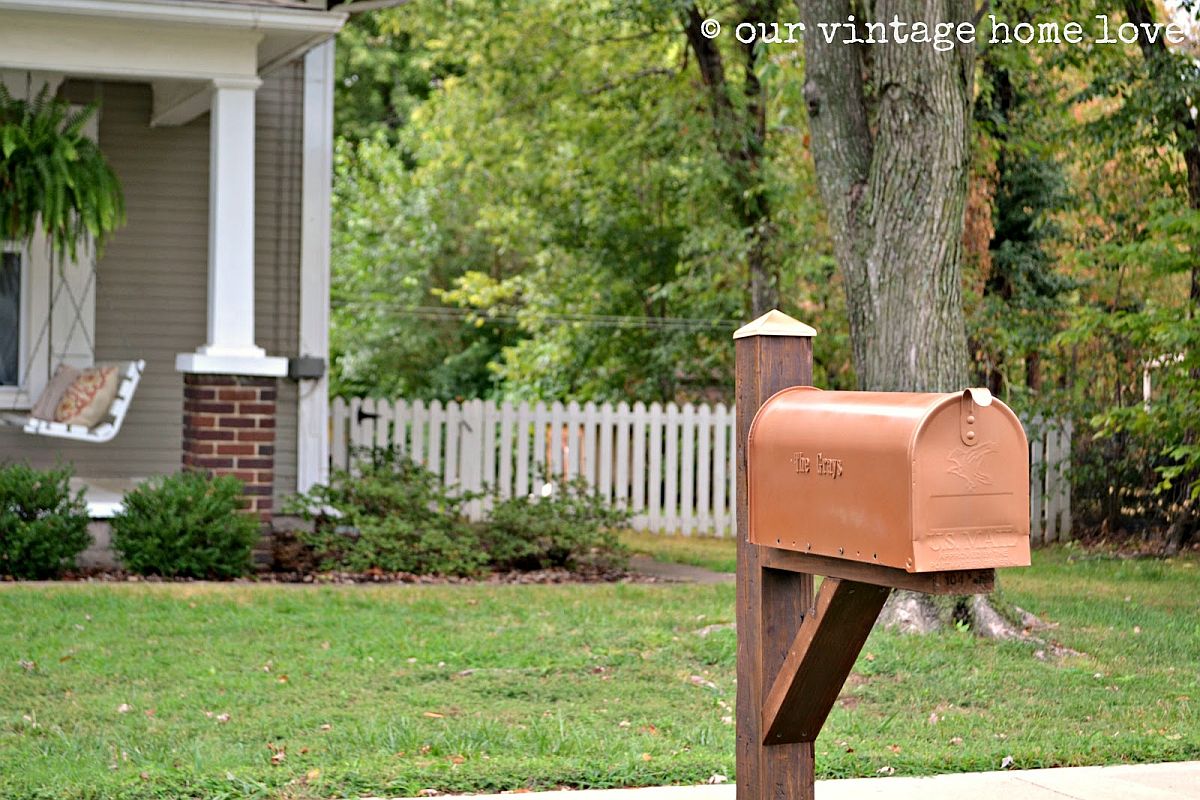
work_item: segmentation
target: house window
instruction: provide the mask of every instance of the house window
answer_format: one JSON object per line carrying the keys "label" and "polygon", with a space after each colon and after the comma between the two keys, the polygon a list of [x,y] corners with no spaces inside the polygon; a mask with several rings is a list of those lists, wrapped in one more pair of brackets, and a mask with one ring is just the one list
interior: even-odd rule
{"label": "house window", "polygon": [[22,255],[20,251],[10,247],[0,250],[0,386],[16,386],[20,384],[21,356],[24,343],[22,333]]}

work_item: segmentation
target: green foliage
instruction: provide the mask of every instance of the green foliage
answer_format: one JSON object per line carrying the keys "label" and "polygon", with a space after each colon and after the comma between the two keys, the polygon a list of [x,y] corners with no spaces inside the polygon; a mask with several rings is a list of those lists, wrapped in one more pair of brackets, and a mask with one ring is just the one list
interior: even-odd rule
{"label": "green foliage", "polygon": [[27,241],[40,229],[45,232],[53,253],[75,259],[78,246],[89,237],[101,248],[110,234],[125,221],[123,198],[118,179],[96,144],[82,133],[85,124],[97,111],[95,104],[73,112],[66,101],[49,97],[46,85],[30,101],[15,98],[0,84],[0,239]]}
{"label": "green foliage", "polygon": [[[475,529],[464,519],[462,506],[470,497],[453,496],[442,484],[439,477],[392,449],[369,450],[370,459],[356,474],[337,470],[328,485],[319,485],[293,501],[290,508],[315,523],[314,531],[300,534],[299,538],[314,550],[320,568],[327,570],[404,572],[418,574],[473,575],[481,572],[488,560]],[[328,509],[338,512],[332,519]]]}
{"label": "green foliage", "polygon": [[551,495],[540,498],[492,498],[494,505],[486,521],[473,525],[464,516],[464,504],[485,495],[455,492],[442,484],[440,477],[391,448],[364,450],[365,460],[356,473],[337,471],[328,485],[320,485],[289,502],[289,509],[314,523],[313,531],[298,533],[300,540],[312,548],[320,569],[359,572],[373,571],[469,576],[489,570],[526,570],[556,567],[578,570],[621,568],[626,552],[617,539],[617,532],[628,519],[628,513],[610,506],[579,481],[549,480]]}
{"label": "green foliage", "polygon": [[88,529],[89,518],[82,490],[72,495],[69,485],[71,469],[37,470],[21,464],[0,465],[0,575],[18,579],[46,579],[58,577],[92,541]]}
{"label": "green foliage", "polygon": [[259,535],[259,523],[255,516],[240,511],[243,483],[230,476],[211,477],[202,473],[188,471],[153,479],[141,484],[124,496],[122,510],[112,520],[112,544],[126,569],[138,574],[177,577],[228,579],[246,574],[251,569],[251,550]]}
{"label": "green foliage", "polygon": [[618,539],[618,532],[627,527],[631,514],[610,504],[607,500],[594,492],[583,478],[571,480],[552,476],[543,478],[543,486],[549,489],[541,496],[507,498],[496,502],[483,526],[489,554],[494,565],[501,569],[540,569],[552,567],[613,569],[625,566],[627,552]]}
{"label": "green foliage", "polygon": [[[476,2],[422,4],[374,15],[372,41],[404,42],[398,56],[357,50],[361,30],[350,34],[361,82],[382,68],[394,85],[406,82],[413,64],[425,68],[429,86],[407,92],[403,124],[363,142],[358,132],[371,125],[374,104],[356,102],[356,122],[343,118],[335,181],[334,392],[450,399],[466,396],[663,400],[731,395],[732,366],[728,335],[748,314],[747,234],[728,198],[738,191],[713,136],[714,125],[673,3]],[[772,206],[771,261],[779,265],[784,306],[820,327],[824,341],[818,377],[849,381],[842,300],[812,183],[811,161],[802,141],[799,49],[782,46],[763,62],[770,112],[759,187]],[[727,36],[731,96],[739,104],[740,51]]]}

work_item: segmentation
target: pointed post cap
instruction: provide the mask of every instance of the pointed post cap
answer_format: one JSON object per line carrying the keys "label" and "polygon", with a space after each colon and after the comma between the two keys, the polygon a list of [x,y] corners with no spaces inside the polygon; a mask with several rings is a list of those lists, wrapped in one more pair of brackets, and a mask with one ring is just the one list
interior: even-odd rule
{"label": "pointed post cap", "polygon": [[777,310],[772,310],[740,328],[733,335],[733,340],[755,336],[780,336],[813,337],[818,334],[815,329]]}

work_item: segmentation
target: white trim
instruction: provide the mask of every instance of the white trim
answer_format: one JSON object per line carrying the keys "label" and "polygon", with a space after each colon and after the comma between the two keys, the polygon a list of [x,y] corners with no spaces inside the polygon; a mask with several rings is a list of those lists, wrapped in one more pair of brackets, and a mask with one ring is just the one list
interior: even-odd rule
{"label": "white trim", "polygon": [[[304,86],[301,257],[299,355],[328,359],[330,272],[330,235],[333,128],[334,40],[329,40],[310,51],[305,57]],[[327,481],[329,464],[328,387],[328,369],[321,379],[300,382],[298,394],[297,453],[297,491],[304,492],[316,484]]]}
{"label": "white trim", "polygon": [[177,372],[192,374],[212,374],[271,377],[285,377],[288,373],[288,359],[284,357],[260,356],[211,355],[199,353],[181,353],[176,356],[175,368]]}
{"label": "white trim", "polygon": [[349,16],[344,12],[294,8],[274,9],[267,6],[233,6],[223,3],[211,3],[194,0],[183,2],[160,2],[128,0],[55,0],[54,5],[48,5],[46,0],[0,0],[0,10],[34,11],[53,14],[111,18],[130,21],[149,21],[204,25],[212,27],[230,27],[334,34],[340,29]]}

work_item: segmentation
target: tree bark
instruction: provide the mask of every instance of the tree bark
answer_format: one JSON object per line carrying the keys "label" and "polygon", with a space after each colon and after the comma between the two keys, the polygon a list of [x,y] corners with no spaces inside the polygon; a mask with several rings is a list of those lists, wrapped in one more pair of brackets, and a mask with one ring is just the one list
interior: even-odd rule
{"label": "tree bark", "polygon": [[[691,4],[686,10],[684,24],[688,44],[695,56],[713,123],[715,144],[729,172],[728,197],[732,211],[746,238],[746,261],[749,277],[749,295],[752,318],[779,306],[779,268],[770,248],[774,234],[771,207],[762,172],[766,149],[766,95],[757,73],[759,50],[754,43],[738,45],[743,70],[742,83],[743,102],[735,103],[731,95],[734,90],[727,77],[724,60],[716,41],[705,36],[700,28],[706,17],[698,8]],[[746,0],[738,4],[739,24],[777,21],[780,0]]]}
{"label": "tree bark", "polygon": [[[805,28],[806,78],[805,92],[816,172],[845,286],[853,354],[860,388],[871,390],[944,391],[960,389],[966,381],[966,337],[961,295],[962,237],[967,186],[974,47],[959,44],[939,54],[930,44],[872,44],[869,76],[863,46],[826,42],[818,23],[844,23],[857,9],[849,0],[802,0],[799,4]],[[880,0],[873,19],[956,23],[972,20],[972,7],[961,0]]]}
{"label": "tree bark", "polygon": [[[871,46],[870,55],[860,46],[825,39],[818,24],[844,23],[853,12],[861,19],[862,8],[846,0],[799,0],[805,31],[806,79],[805,92],[816,173],[845,287],[853,353],[860,389],[890,391],[956,391],[966,385],[968,356],[962,300],[963,232],[968,187],[974,48],[963,44],[941,54],[928,44],[890,42]],[[984,635],[1009,636],[1016,630],[981,597],[960,596],[948,612],[923,595],[895,591],[880,619],[884,625],[922,617],[934,629],[964,618]],[[971,21],[972,5],[961,0],[878,0],[873,20],[935,23]]]}

